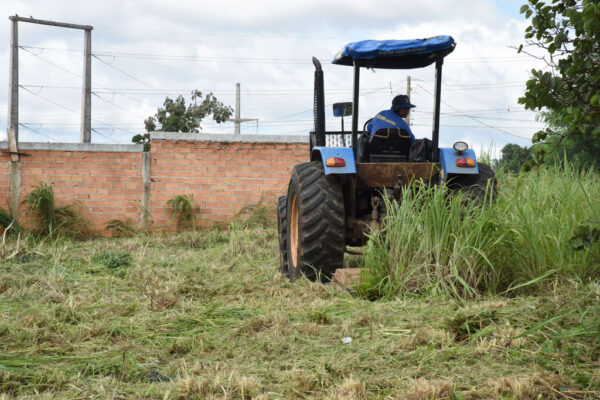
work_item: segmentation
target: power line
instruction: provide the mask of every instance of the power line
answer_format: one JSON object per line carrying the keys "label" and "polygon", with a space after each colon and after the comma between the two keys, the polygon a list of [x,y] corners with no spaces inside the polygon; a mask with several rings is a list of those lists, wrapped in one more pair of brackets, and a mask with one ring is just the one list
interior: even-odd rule
{"label": "power line", "polygon": [[[479,129],[487,128],[491,128],[498,129],[500,128],[488,126],[474,125],[458,125],[442,124],[439,126],[446,127],[468,128],[481,128]],[[505,126],[501,128],[508,129],[536,129],[536,127],[513,126]],[[424,124],[414,124],[412,125],[419,126],[428,126],[430,125]],[[513,135],[521,138],[526,139],[524,138],[516,135]]]}
{"label": "power line", "polygon": [[26,88],[21,85],[18,86],[28,92],[45,100],[46,101],[51,103],[61,108],[65,109],[78,115],[81,115],[80,112],[73,109],[69,107],[54,101],[44,96],[39,93],[36,93]]}
{"label": "power line", "polygon": [[108,103],[113,105],[121,110],[126,112],[139,118],[145,119],[144,118],[146,117],[140,116],[140,115],[129,110],[117,104],[112,101],[105,99],[94,92],[92,92],[92,95]]}
{"label": "power line", "polygon": [[[59,107],[74,113],[81,116],[80,112],[73,109],[60,103],[54,101],[40,94],[37,94],[33,92],[26,88],[22,88],[25,90],[30,93],[43,99]],[[112,126],[114,125],[110,124],[94,119],[92,120],[95,122],[97,122],[107,126]],[[115,127],[115,129],[130,133],[135,135],[135,132],[130,131],[121,128]],[[118,143],[109,137],[98,132],[96,132],[108,139],[114,142],[114,143]]]}
{"label": "power line", "polygon": [[32,128],[25,123],[19,123],[19,127],[20,126],[42,136],[43,136],[56,142],[61,142],[57,139],[55,139],[55,138],[40,132],[40,131],[42,127],[41,125],[37,130]]}
{"label": "power line", "polygon": [[80,75],[61,66],[43,57],[38,54],[35,54],[29,51],[23,46],[19,46],[19,48],[36,57],[41,59],[46,62],[58,68],[63,71],[75,76],[81,79],[81,75]]}
{"label": "power line", "polygon": [[[60,107],[75,113],[81,116],[80,112],[74,110],[68,107],[54,101],[38,93],[33,92],[23,85],[18,85],[23,89],[34,95],[38,96],[47,101]],[[39,58],[48,63],[66,72],[79,78],[81,78],[81,75],[75,73],[55,63],[29,51],[25,49],[23,49],[32,55]],[[105,100],[102,97],[95,95],[99,98],[106,101],[110,104],[119,108],[125,111],[125,109],[113,102]],[[129,133],[135,134],[135,132],[119,129]],[[103,124],[110,125],[102,122],[95,119],[93,121],[100,122]],[[102,136],[104,136],[110,140],[113,140],[103,135],[98,132]],[[133,100],[137,101],[136,99]]]}
{"label": "power line", "polygon": [[[94,93],[99,93],[122,94],[126,93],[131,94],[163,94],[167,93],[174,94],[189,93],[195,90],[198,90],[204,93],[207,92],[225,94],[235,94],[235,90],[227,89],[195,89],[187,88],[183,89],[163,88],[159,88],[157,92],[155,89],[137,88],[112,88],[99,85],[97,86],[103,90],[94,89]],[[274,88],[270,89],[245,89],[241,91],[243,95],[292,95],[313,94],[313,89],[278,89]],[[61,89],[80,90],[80,86],[63,86],[23,84],[24,87],[44,89]],[[345,94],[353,92],[351,88],[334,88],[324,90],[328,94]],[[381,88],[365,88],[365,90],[378,90]]]}
{"label": "power line", "polygon": [[[470,115],[466,114],[460,110],[453,106],[440,99],[442,103],[449,107],[453,109],[464,116],[476,122],[489,128],[505,134],[511,136],[516,137],[522,139],[528,139],[530,138],[525,138],[521,136],[511,133],[500,128],[495,127],[484,122],[479,120],[476,118]],[[435,98],[435,96],[431,92],[419,85],[420,87],[433,97]]]}
{"label": "power line", "polygon": [[[92,55],[102,57],[148,59],[156,60],[179,61],[229,62],[242,63],[264,63],[287,64],[312,64],[310,57],[304,58],[269,58],[247,57],[236,57],[196,56],[171,54],[149,53],[126,52],[112,51],[95,51]],[[445,62],[452,63],[470,63],[493,62],[531,62],[531,59],[518,56],[504,56],[502,57],[475,57],[455,58],[449,59]],[[81,50],[52,48],[48,47],[22,46],[20,47],[45,51],[46,50],[64,52],[81,52]],[[323,55],[317,58],[324,60],[333,57],[330,55]]]}
{"label": "power line", "polygon": [[[161,89],[157,88],[154,86],[132,75],[127,72],[120,69],[101,59],[95,55],[91,55],[95,58],[106,65],[129,77],[147,86],[156,90],[161,91]],[[164,92],[162,93],[164,93],[168,95],[168,93]]]}
{"label": "power line", "polygon": [[[385,90],[386,90],[390,89],[388,85],[385,86],[372,91],[360,94],[361,97]],[[311,109],[295,113],[282,117],[284,120],[290,117],[292,117],[303,114],[307,112],[313,111],[312,107]],[[334,103],[329,103],[324,106],[328,107],[330,106]]]}

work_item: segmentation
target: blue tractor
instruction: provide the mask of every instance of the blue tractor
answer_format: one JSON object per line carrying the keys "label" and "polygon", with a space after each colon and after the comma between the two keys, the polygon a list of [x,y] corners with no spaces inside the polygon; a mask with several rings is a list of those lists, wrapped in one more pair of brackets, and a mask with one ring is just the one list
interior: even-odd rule
{"label": "blue tractor", "polygon": [[[371,40],[349,43],[334,57],[333,64],[352,66],[354,70],[353,103],[334,103],[334,115],[353,115],[351,132],[339,131],[326,131],[325,126],[325,108],[323,74],[320,62],[313,58],[315,68],[314,89],[314,131],[310,133],[310,161],[293,167],[287,195],[278,199],[278,231],[280,251],[281,272],[294,281],[302,274],[311,279],[328,280],[337,269],[342,267],[347,246],[359,246],[364,244],[368,230],[386,214],[384,197],[391,201],[401,201],[402,189],[412,181],[422,181],[431,184],[445,182],[450,186],[463,189],[476,198],[484,196],[487,186],[495,187],[495,176],[490,166],[477,162],[475,152],[464,142],[456,142],[452,148],[439,148],[439,132],[442,68],[444,58],[454,50],[456,43],[451,36],[438,36],[426,39],[375,41]],[[361,68],[408,69],[425,67],[435,63],[434,121],[431,139],[423,139],[412,142],[404,129],[382,129],[372,133],[366,130],[368,120],[359,131],[359,88]]]}

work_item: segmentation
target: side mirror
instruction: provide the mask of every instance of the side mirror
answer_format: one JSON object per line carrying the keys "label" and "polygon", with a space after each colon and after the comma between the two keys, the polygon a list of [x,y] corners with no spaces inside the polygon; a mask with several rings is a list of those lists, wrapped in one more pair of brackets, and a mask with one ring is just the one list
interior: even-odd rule
{"label": "side mirror", "polygon": [[353,111],[352,102],[343,102],[339,103],[334,103],[333,106],[333,113],[335,117],[341,117],[348,116],[352,115]]}

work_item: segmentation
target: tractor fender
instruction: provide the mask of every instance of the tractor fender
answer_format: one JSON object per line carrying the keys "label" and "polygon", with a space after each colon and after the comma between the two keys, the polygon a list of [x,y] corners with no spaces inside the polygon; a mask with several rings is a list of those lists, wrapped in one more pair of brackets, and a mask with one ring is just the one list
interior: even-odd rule
{"label": "tractor fender", "polygon": [[[474,150],[468,149],[459,154],[457,151],[452,148],[439,148],[439,157],[441,176],[441,180],[444,182],[449,174],[458,175],[468,175],[479,174],[478,164]],[[457,160],[466,157],[475,160],[475,167],[460,167],[455,164]]]}
{"label": "tractor fender", "polygon": [[[323,165],[325,175],[334,174],[356,174],[356,165],[353,151],[351,148],[333,147],[319,147],[317,146],[312,148],[311,157],[311,161],[321,161]],[[326,160],[332,157],[336,157],[344,159],[346,165],[342,167],[328,167],[326,164]]]}

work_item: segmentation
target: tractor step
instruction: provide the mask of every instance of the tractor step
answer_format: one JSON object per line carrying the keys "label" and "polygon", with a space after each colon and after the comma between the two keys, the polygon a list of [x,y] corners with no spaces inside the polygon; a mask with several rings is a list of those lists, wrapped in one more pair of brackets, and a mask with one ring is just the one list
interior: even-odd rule
{"label": "tractor step", "polygon": [[335,271],[332,277],[332,281],[346,288],[351,289],[355,286],[360,283],[360,268],[340,268]]}

